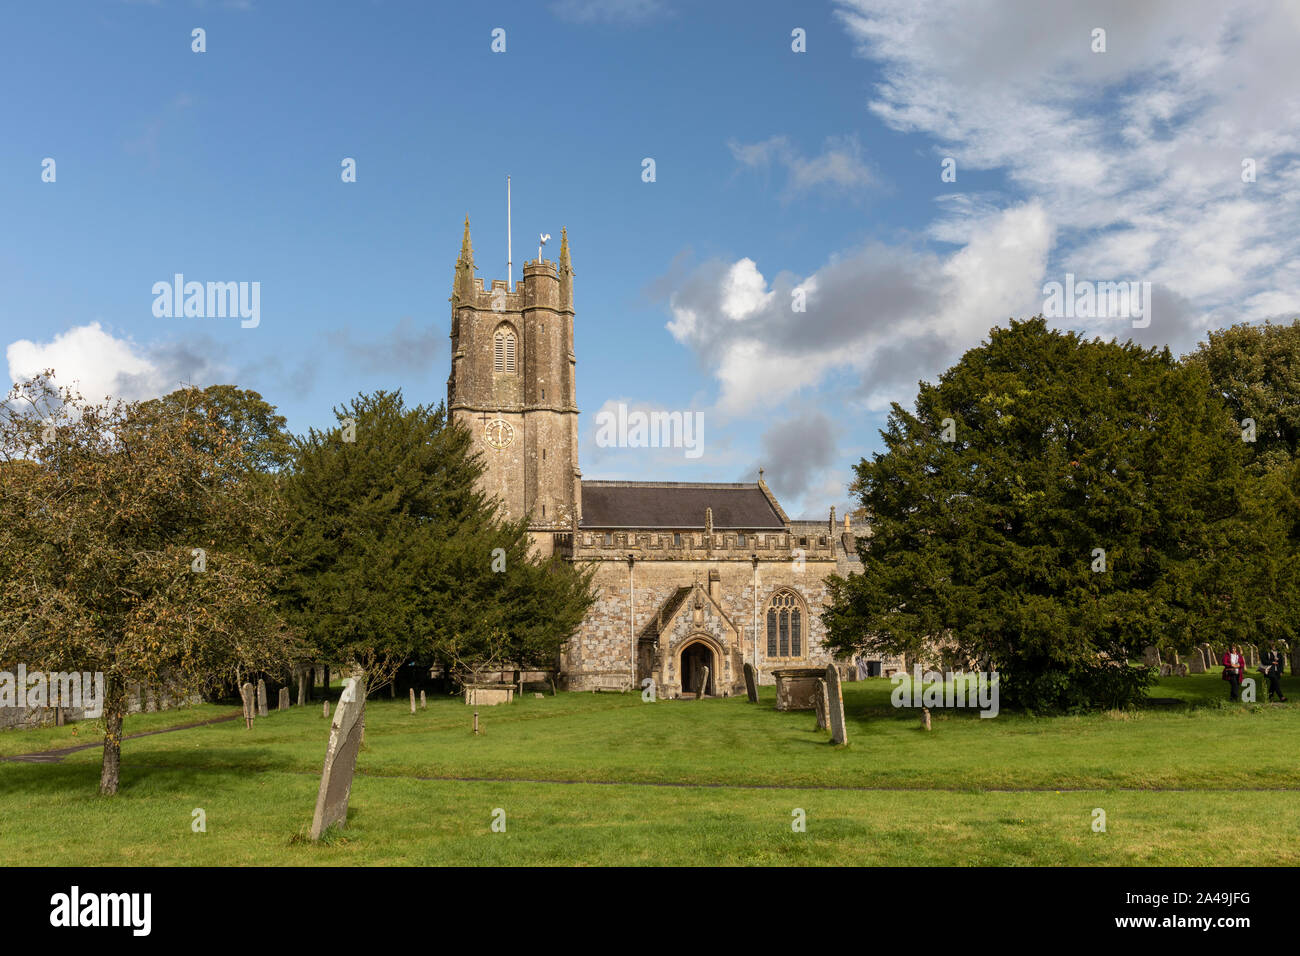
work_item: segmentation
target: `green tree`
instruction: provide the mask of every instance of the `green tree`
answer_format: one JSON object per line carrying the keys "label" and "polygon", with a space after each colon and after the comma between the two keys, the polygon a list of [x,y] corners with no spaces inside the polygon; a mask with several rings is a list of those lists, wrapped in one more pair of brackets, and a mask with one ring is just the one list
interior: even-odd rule
{"label": "green tree", "polygon": [[482,468],[468,431],[448,421],[444,406],[406,406],[400,392],[378,392],[358,397],[335,411],[339,426],[324,432],[314,430],[298,441],[294,464],[285,488],[290,518],[286,584],[281,600],[292,621],[321,657],[363,669],[369,691],[385,687],[407,660],[479,663],[495,657],[525,664],[553,662],[590,604],[589,574],[559,561],[539,561],[530,556],[526,520],[506,521],[476,487]]}
{"label": "green tree", "polygon": [[[188,387],[176,390],[161,398],[142,403],[145,410],[168,410],[195,423],[190,437],[201,445],[206,434],[220,435],[223,441],[233,442],[239,449],[239,461],[259,473],[274,474],[285,468],[291,459],[293,448],[292,437],[286,429],[286,419],[256,391],[241,389],[233,385],[213,385],[206,388]],[[207,421],[201,428],[197,425],[202,419]]]}
{"label": "green tree", "polygon": [[252,468],[247,448],[205,416],[162,404],[90,403],[52,383],[52,372],[14,386],[0,413],[0,660],[25,662],[31,670],[100,672],[105,676],[104,749],[100,790],[113,795],[119,786],[121,728],[132,683],[184,694],[215,688],[243,670],[281,666],[290,652],[282,626],[270,609],[273,568],[249,556],[254,545],[270,548],[268,536],[277,524],[271,502],[242,479]]}
{"label": "green tree", "polygon": [[1265,596],[1255,602],[1256,636],[1266,640],[1282,639],[1295,643],[1300,632],[1291,610],[1300,599],[1300,573],[1294,558],[1300,547],[1300,522],[1296,521],[1297,493],[1300,489],[1300,319],[1287,324],[1240,324],[1211,333],[1183,362],[1206,370],[1212,391],[1225,401],[1245,443],[1252,463],[1245,493],[1252,512],[1252,525],[1260,531],[1238,561],[1252,570],[1256,589]]}
{"label": "green tree", "polygon": [[989,340],[942,375],[937,385],[922,383],[913,414],[895,404],[883,434],[886,450],[856,466],[855,489],[871,522],[872,536],[861,552],[864,573],[830,581],[829,644],[842,654],[870,645],[898,653],[926,654],[936,636],[950,638],[962,653],[1000,671],[1002,699],[1010,705],[1050,711],[1128,704],[1144,693],[1151,674],[1126,664],[1146,646],[1184,648],[1196,642],[1251,635],[1269,599],[1252,577],[1262,561],[1276,554],[1278,522],[1243,482],[1244,446],[1223,402],[1212,394],[1203,368],[1179,366],[1167,352],[1054,332],[1039,318],[992,330]]}
{"label": "green tree", "polygon": [[1247,418],[1254,423],[1254,441],[1250,443],[1259,470],[1288,465],[1296,458],[1300,439],[1300,319],[1288,325],[1259,325],[1239,324],[1226,329],[1209,333],[1206,341],[1184,359],[1186,363],[1203,367],[1208,373],[1212,389],[1227,403],[1233,418],[1244,430]]}

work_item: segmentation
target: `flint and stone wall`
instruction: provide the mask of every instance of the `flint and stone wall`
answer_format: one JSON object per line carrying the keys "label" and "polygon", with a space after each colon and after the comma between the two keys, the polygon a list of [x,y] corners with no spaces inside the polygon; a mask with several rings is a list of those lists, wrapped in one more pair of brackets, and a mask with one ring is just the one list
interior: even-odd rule
{"label": "flint and stone wall", "polygon": [[[567,643],[561,663],[567,687],[573,691],[618,684],[637,685],[645,676],[654,676],[662,697],[682,692],[679,661],[681,648],[699,639],[714,651],[714,691],[719,694],[744,694],[743,662],[756,660],[757,681],[771,686],[773,669],[794,666],[827,666],[833,659],[823,645],[825,630],[820,614],[828,598],[826,576],[853,573],[859,564],[840,534],[831,534],[827,524],[791,523],[791,531],[746,533],[741,547],[739,531],[716,532],[710,537],[698,529],[644,531],[581,529],[572,548],[575,561],[597,561],[597,601],[573,639]],[[772,594],[785,587],[799,594],[806,611],[802,618],[803,653],[797,657],[768,657],[765,613]],[[696,609],[693,594],[686,597],[670,629],[659,635],[658,649],[651,642],[658,632],[660,610],[681,589],[698,583],[716,602],[725,617],[716,614],[711,601]],[[674,547],[674,534],[681,535],[681,547]]]}

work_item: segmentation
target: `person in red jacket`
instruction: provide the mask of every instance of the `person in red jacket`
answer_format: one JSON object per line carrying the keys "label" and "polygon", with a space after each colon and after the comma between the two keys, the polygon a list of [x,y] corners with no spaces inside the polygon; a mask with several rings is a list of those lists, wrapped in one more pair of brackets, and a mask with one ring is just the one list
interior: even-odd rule
{"label": "person in red jacket", "polygon": [[1237,645],[1233,645],[1230,650],[1224,654],[1222,662],[1223,666],[1222,678],[1230,683],[1230,700],[1237,702],[1240,698],[1240,687],[1245,668],[1245,661]]}

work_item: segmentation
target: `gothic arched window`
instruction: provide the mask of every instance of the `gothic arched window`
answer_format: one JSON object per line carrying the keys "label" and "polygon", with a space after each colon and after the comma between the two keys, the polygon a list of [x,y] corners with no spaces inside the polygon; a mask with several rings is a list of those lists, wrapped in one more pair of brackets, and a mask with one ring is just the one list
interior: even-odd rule
{"label": "gothic arched window", "polygon": [[803,623],[806,615],[802,601],[796,593],[788,589],[781,589],[774,593],[769,602],[766,616],[767,634],[767,657],[796,658],[804,657],[804,630]]}
{"label": "gothic arched window", "polygon": [[504,372],[513,373],[517,371],[516,354],[516,336],[514,331],[510,326],[502,324],[494,333],[494,357],[493,368],[494,372]]}

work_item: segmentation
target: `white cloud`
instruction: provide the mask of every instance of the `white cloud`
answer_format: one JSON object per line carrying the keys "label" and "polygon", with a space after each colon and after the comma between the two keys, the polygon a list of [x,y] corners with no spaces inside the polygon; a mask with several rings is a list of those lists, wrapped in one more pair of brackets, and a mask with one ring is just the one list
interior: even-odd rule
{"label": "white cloud", "polygon": [[774,294],[765,290],[766,283],[753,260],[745,257],[737,262],[729,271],[724,281],[721,306],[723,313],[733,320],[743,320],[768,304]]}
{"label": "white cloud", "polygon": [[762,455],[739,479],[747,481],[761,466],[766,470],[765,479],[778,498],[792,505],[808,500],[810,491],[820,491],[825,487],[827,475],[835,463],[836,447],[835,425],[822,411],[808,410],[769,425],[761,438]]}
{"label": "white cloud", "polygon": [[20,338],[7,346],[6,357],[11,381],[16,382],[30,378],[46,369],[53,369],[58,384],[75,387],[87,401],[99,401],[107,397],[140,400],[157,397],[186,384],[207,385],[218,370],[200,350],[173,344],[143,348],[127,338],[116,338],[96,321],[86,325],[74,327],[43,343]]}
{"label": "white cloud", "polygon": [[[728,267],[715,262],[704,263],[671,295],[669,331],[712,367],[721,387],[719,409],[728,414],[756,413],[781,404],[802,391],[818,387],[838,371],[850,371],[861,379],[860,391],[872,408],[907,396],[921,377],[932,377],[1008,317],[1035,313],[1041,300],[1040,283],[1053,235],[1043,208],[1033,203],[1005,210],[980,224],[968,245],[946,257],[911,248],[870,245],[833,259],[812,275],[799,279],[785,272],[768,281],[752,260],[742,259]],[[806,291],[806,311],[794,312],[792,291],[798,287]]]}
{"label": "white cloud", "polygon": [[858,189],[869,185],[874,179],[862,156],[862,149],[856,137],[827,137],[821,153],[813,156],[805,156],[784,136],[773,136],[767,140],[750,144],[732,141],[728,144],[734,158],[744,166],[757,169],[768,169],[774,166],[784,169],[787,175],[788,194],[803,193],[823,187],[839,191]]}
{"label": "white cloud", "polygon": [[[998,324],[1043,310],[1042,283],[1072,273],[1080,279],[1152,282],[1151,326],[1143,330],[1113,319],[1070,320],[1081,331],[1189,350],[1208,328],[1300,312],[1300,57],[1300,6],[1213,0],[1103,0],[1084,6],[1044,4],[1037,0],[944,0],[921,6],[910,0],[838,0],[840,18],[862,54],[880,65],[883,78],[865,105],[890,127],[934,141],[937,215],[926,230],[929,239],[958,246],[946,256],[919,247],[871,245],[834,256],[811,276],[763,275],[751,259],[703,264],[671,293],[669,331],[711,367],[720,385],[719,409],[732,414],[756,414],[848,371],[862,379],[858,392],[869,411],[912,397],[918,379],[934,377]],[[787,190],[862,185],[870,180],[854,141],[829,141],[821,157],[804,158],[783,135],[760,142],[729,144],[737,161],[748,168],[787,170]],[[962,193],[962,172],[974,169],[1000,169],[1009,187]],[[938,186],[939,160],[950,155],[957,160],[958,184]],[[792,313],[790,293],[801,284],[807,291],[807,313]],[[1092,30],[1099,25],[1107,30],[1107,53],[1092,53]],[[1256,161],[1257,181],[1241,182],[1244,158]]]}
{"label": "white cloud", "polygon": [[[1107,0],[1076,6],[1016,0],[915,5],[907,0],[839,0],[839,16],[862,54],[881,64],[885,78],[869,101],[869,108],[891,127],[934,137],[936,156],[956,157],[960,184],[962,169],[1003,169],[1015,193],[1002,204],[1031,198],[1042,206],[1061,243],[1052,255],[1052,271],[1102,279],[1150,280],[1188,303],[1180,322],[1151,333],[1173,345],[1190,345],[1204,330],[1231,322],[1263,319],[1280,304],[1300,307],[1300,275],[1287,265],[1300,259],[1300,161],[1300,58],[1300,8],[1292,4],[1211,0]],[[931,231],[938,239],[962,237],[960,200]],[[1091,52],[1091,33],[1099,25],[1107,30],[1107,53]],[[1241,182],[1242,159],[1257,162],[1257,182]]]}

